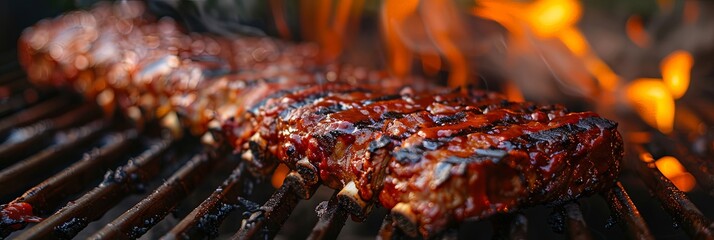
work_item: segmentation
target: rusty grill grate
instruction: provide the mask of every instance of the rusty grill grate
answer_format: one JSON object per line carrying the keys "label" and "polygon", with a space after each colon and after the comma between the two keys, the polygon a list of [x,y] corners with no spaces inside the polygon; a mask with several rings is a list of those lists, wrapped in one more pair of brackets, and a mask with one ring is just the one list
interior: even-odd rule
{"label": "rusty grill grate", "polygon": [[[160,236],[165,239],[217,237],[223,228],[232,229],[234,239],[275,238],[304,196],[314,196],[318,186],[300,186],[299,174],[290,173],[281,186],[271,194],[265,189],[272,189],[246,172],[244,164],[219,150],[198,149],[199,143],[194,139],[174,139],[167,134],[134,129],[121,119],[103,117],[101,109],[93,104],[83,102],[78,97],[56,90],[36,89],[28,83],[16,63],[5,63],[0,78],[0,202],[9,204],[28,203],[33,207],[32,214],[45,219],[25,226],[0,219],[0,236],[21,239],[71,238],[76,236],[107,239],[137,238],[151,231],[151,239]],[[628,141],[627,167],[635,180],[629,188],[652,193],[661,206],[689,237],[699,239],[713,239],[714,225],[683,192],[677,189],[654,165],[650,152],[657,151],[678,157],[699,183],[698,195],[710,201],[714,193],[714,162],[689,150],[686,142],[650,131],[651,140],[644,142]],[[484,221],[492,225],[493,239],[522,239],[533,235],[533,225],[550,218],[556,231],[563,231],[568,238],[589,239],[603,236],[594,235],[579,204],[571,203],[555,208],[555,217],[533,216],[523,212],[497,216]],[[637,239],[654,239],[653,232],[621,182],[607,192],[590,198],[604,200],[610,210],[610,225],[619,225],[623,231],[619,235]],[[340,235],[349,215],[335,193],[317,206],[316,222],[311,229],[301,231],[311,239],[332,239]],[[407,237],[393,224],[393,219],[382,211],[374,211],[369,218],[383,219],[376,236],[387,239]],[[438,237],[449,239],[463,237],[468,231],[451,229]],[[155,227],[169,215],[178,220],[163,230]],[[223,223],[232,216],[240,215],[241,222]],[[184,204],[192,211],[182,214],[176,211]],[[98,221],[108,223],[98,227],[91,224]],[[216,189],[212,192],[196,193],[206,189]],[[126,202],[134,195],[135,201]]]}

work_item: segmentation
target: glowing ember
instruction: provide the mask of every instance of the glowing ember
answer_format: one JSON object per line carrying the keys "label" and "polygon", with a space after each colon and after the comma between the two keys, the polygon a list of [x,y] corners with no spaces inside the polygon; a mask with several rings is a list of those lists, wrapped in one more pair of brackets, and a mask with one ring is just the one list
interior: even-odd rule
{"label": "glowing ember", "polygon": [[284,164],[280,164],[275,170],[271,179],[271,183],[276,189],[281,187],[280,186],[282,185],[285,178],[289,172],[290,169],[285,165]]}
{"label": "glowing ember", "polygon": [[664,156],[656,161],[655,164],[661,173],[666,177],[671,180],[676,187],[682,191],[687,192],[691,191],[696,185],[696,181],[694,178],[675,157],[669,156]]}
{"label": "glowing ember", "polygon": [[690,74],[693,63],[693,58],[691,54],[685,51],[675,51],[668,56],[662,61],[661,66],[662,75],[664,82],[669,88],[673,97],[676,99],[681,98],[687,90],[690,82]]}
{"label": "glowing ember", "polygon": [[626,91],[627,98],[633,106],[635,110],[646,123],[664,133],[668,133],[672,131],[675,111],[675,105],[673,97],[664,82],[658,79],[638,79],[628,84]]}

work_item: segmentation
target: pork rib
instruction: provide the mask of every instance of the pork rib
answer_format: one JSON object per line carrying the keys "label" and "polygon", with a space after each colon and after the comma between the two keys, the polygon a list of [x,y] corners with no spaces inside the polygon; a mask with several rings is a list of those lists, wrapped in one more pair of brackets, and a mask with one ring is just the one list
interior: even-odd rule
{"label": "pork rib", "polygon": [[352,201],[352,214],[363,215],[369,203],[376,201],[396,215],[402,228],[413,233],[433,234],[456,222],[486,217],[498,212],[505,212],[529,205],[567,201],[611,187],[619,171],[619,162],[623,154],[622,141],[616,129],[617,124],[590,112],[571,113],[559,105],[542,106],[531,103],[510,102],[498,94],[475,90],[464,93],[460,91],[415,94],[409,91],[393,94],[338,84],[328,84],[298,90],[266,100],[238,124],[248,131],[241,137],[233,137],[234,148],[252,152],[247,159],[257,166],[273,166],[279,161],[295,169],[306,163],[310,164],[316,176],[302,176],[308,179],[319,179],[324,184],[333,188],[356,188],[356,195],[346,197]]}
{"label": "pork rib", "polygon": [[365,216],[374,202],[390,209],[400,227],[408,233],[428,236],[467,219],[477,219],[531,205],[569,201],[610,187],[617,177],[624,148],[615,123],[590,112],[571,113],[561,106],[508,101],[499,94],[471,89],[465,91],[431,87],[426,91],[413,87],[397,89],[394,80],[376,72],[360,70],[346,71],[317,66],[311,56],[317,55],[312,45],[296,45],[263,38],[245,38],[233,39],[185,33],[171,20],[154,21],[142,13],[142,7],[132,2],[114,6],[102,5],[89,12],[76,12],[40,23],[24,33],[20,41],[20,59],[31,80],[39,85],[68,87],[92,99],[100,100],[108,91],[113,97],[109,107],[117,105],[128,115],[143,113],[138,119],[157,119],[174,112],[180,115],[183,127],[191,129],[194,134],[203,134],[212,120],[220,123],[222,139],[251,164],[254,173],[266,175],[280,162],[296,170],[305,184],[322,184],[341,190],[339,196],[343,205],[355,216]]}

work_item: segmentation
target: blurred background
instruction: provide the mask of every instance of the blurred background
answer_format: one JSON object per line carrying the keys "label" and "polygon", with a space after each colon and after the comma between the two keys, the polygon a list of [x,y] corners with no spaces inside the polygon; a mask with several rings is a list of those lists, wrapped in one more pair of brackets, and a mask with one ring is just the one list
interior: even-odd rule
{"label": "blurred background", "polygon": [[[470,84],[507,93],[511,98],[545,102],[571,102],[574,107],[598,101],[603,93],[623,97],[627,88],[654,87],[673,92],[672,99],[681,98],[691,85],[699,90],[713,91],[703,79],[712,77],[712,68],[704,67],[711,63],[714,50],[714,4],[708,1],[646,0],[615,1],[573,0],[500,1],[492,0],[346,0],[287,1],[283,0],[212,0],[200,1],[178,0],[148,0],[149,10],[158,16],[170,16],[180,20],[188,30],[229,36],[252,35],[267,35],[294,41],[309,41],[318,43],[322,49],[321,59],[325,62],[347,62],[357,65],[387,70],[394,76],[421,75],[452,86]],[[1,52],[10,55],[22,30],[43,18],[51,17],[72,9],[92,7],[96,0],[68,0],[46,1],[32,0],[28,1],[3,1],[0,5]],[[686,80],[668,80],[669,74],[676,77],[689,72]]]}

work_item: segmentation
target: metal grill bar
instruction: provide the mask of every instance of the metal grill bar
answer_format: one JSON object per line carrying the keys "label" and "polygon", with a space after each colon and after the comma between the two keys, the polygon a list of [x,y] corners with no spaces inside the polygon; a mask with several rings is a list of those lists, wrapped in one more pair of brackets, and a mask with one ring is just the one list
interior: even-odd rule
{"label": "metal grill bar", "polygon": [[2,145],[0,145],[0,155],[4,157],[0,161],[0,168],[4,168],[13,164],[27,157],[33,153],[39,151],[51,143],[52,125],[50,121],[42,121],[32,125],[22,128],[16,130],[11,138]]}
{"label": "metal grill bar", "polygon": [[65,96],[60,96],[53,99],[48,99],[48,100],[6,118],[0,120],[0,139],[5,138],[11,129],[26,126],[43,118],[50,117],[59,113],[67,111],[73,102],[75,102],[72,98]]}
{"label": "metal grill bar", "polygon": [[243,190],[240,183],[244,182],[247,174],[245,174],[246,168],[244,163],[241,163],[231,174],[212,194],[190,213],[169,232],[161,239],[192,238],[200,238],[204,236],[216,237],[218,233],[218,227],[232,209],[238,197]]}
{"label": "metal grill bar", "polygon": [[316,240],[321,239],[336,239],[340,231],[344,225],[348,215],[349,215],[341,206],[338,202],[337,193],[340,191],[335,191],[335,192],[328,202],[321,203],[322,209],[319,215],[319,219],[317,223],[314,227],[308,239]]}
{"label": "metal grill bar", "polygon": [[76,193],[87,187],[91,181],[102,176],[104,169],[108,169],[118,162],[122,153],[137,147],[138,133],[134,130],[129,130],[116,136],[109,137],[107,145],[86,154],[81,160],[64,170],[29,190],[22,196],[12,202],[25,202],[31,204],[34,212],[43,215],[48,213],[56,208],[61,201],[71,194]]}
{"label": "metal grill bar", "polygon": [[37,89],[30,88],[24,90],[20,92],[15,93],[7,99],[0,99],[1,104],[0,105],[0,117],[5,117],[37,103],[45,100],[56,95],[57,92],[53,90],[46,90],[42,91]]}
{"label": "metal grill bar", "polygon": [[607,199],[611,210],[619,221],[620,225],[627,231],[628,235],[631,239],[639,239],[643,240],[650,239],[654,239],[644,220],[637,209],[620,182],[617,182],[615,186],[607,193],[606,199]]}
{"label": "metal grill bar", "polygon": [[[638,173],[647,186],[653,191],[664,208],[676,221],[681,222],[685,230],[692,238],[699,239],[710,239],[714,238],[712,232],[714,228],[714,224],[706,217],[700,211],[686,196],[683,192],[676,188],[676,186],[659,171],[651,160],[651,154],[640,145],[636,145],[631,147],[640,158],[635,160],[639,162],[638,167]],[[646,156],[650,156],[648,160]]]}
{"label": "metal grill bar", "polygon": [[705,160],[695,155],[690,153],[688,149],[682,144],[667,137],[660,133],[653,133],[653,139],[657,146],[663,148],[667,154],[670,154],[678,159],[695,178],[697,182],[710,196],[714,196],[714,162]]}
{"label": "metal grill bar", "polygon": [[54,169],[72,160],[71,155],[88,146],[98,138],[102,132],[108,129],[109,124],[101,119],[85,126],[68,132],[58,144],[54,145],[31,157],[0,172],[0,187],[0,196],[9,196],[40,182]]}
{"label": "metal grill bar", "polygon": [[16,238],[21,239],[70,238],[74,236],[92,221],[98,219],[112,207],[118,203],[126,194],[131,192],[136,186],[133,185],[151,178],[158,174],[162,165],[160,160],[163,155],[175,141],[172,137],[165,137],[159,142],[153,145],[147,150],[137,157],[129,160],[127,164],[107,173],[104,182],[78,199],[74,201],[32,228],[27,230]]}
{"label": "metal grill bar", "polygon": [[[24,80],[25,73],[23,69],[18,68],[14,68],[16,69],[12,69],[7,72],[0,75],[0,84],[5,84],[13,81]],[[18,64],[16,62],[14,63],[10,63],[5,66],[9,66],[8,68],[14,67],[12,66]]]}
{"label": "metal grill bar", "polygon": [[210,158],[204,153],[195,156],[149,196],[117,218],[91,237],[93,239],[105,239],[138,238],[162,219],[172,210],[177,206],[179,202],[189,195],[198,184],[204,180],[204,176],[209,172],[216,161],[216,158]]}
{"label": "metal grill bar", "polygon": [[80,106],[64,114],[49,120],[44,120],[24,128],[13,131],[10,136],[8,141],[11,144],[5,144],[0,148],[0,152],[4,157],[0,164],[1,167],[7,166],[20,160],[35,148],[42,148],[53,141],[49,141],[52,135],[61,130],[83,124],[91,120],[101,117],[101,111],[96,105],[87,103]]}
{"label": "metal grill bar", "polygon": [[579,204],[571,202],[564,205],[563,208],[566,222],[565,226],[566,226],[565,230],[570,239],[588,240],[592,239],[591,234],[584,219]]}
{"label": "metal grill bar", "polygon": [[11,96],[22,91],[22,90],[27,89],[31,87],[31,85],[28,81],[22,80],[15,80],[1,86],[0,87],[0,99],[3,99]]}
{"label": "metal grill bar", "polygon": [[284,222],[285,222],[300,199],[297,195],[293,193],[292,187],[293,186],[286,181],[270,198],[265,204],[256,211],[252,213],[248,219],[244,220],[241,227],[233,237],[233,239],[252,239],[258,236],[264,236],[268,238],[273,238],[277,233]]}

